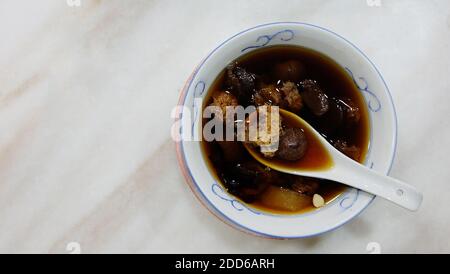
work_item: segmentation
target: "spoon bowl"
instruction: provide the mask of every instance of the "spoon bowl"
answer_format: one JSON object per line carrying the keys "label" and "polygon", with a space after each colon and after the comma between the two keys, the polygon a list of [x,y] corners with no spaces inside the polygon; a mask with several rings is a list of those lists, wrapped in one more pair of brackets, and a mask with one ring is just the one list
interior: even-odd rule
{"label": "spoon bowl", "polygon": [[[381,174],[365,166],[360,164],[346,156],[334,147],[319,133],[308,123],[296,114],[283,109],[279,109],[281,117],[288,120],[304,130],[308,138],[308,143],[314,142],[314,146],[309,146],[306,154],[299,161],[291,162],[265,157],[252,145],[244,142],[244,146],[252,156],[259,162],[266,166],[278,171],[295,175],[319,178],[335,181],[364,191],[379,196],[407,209],[414,211],[418,210],[422,201],[422,194],[412,186],[401,181]],[[316,159],[316,164],[310,165],[310,159]]]}

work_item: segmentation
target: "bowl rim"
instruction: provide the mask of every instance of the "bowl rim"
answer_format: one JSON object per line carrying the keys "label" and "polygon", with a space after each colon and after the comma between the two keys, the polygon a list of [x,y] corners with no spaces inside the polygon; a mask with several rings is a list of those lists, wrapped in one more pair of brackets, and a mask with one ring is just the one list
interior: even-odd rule
{"label": "bowl rim", "polygon": [[[357,217],[375,200],[376,196],[373,196],[369,202],[357,212],[350,217],[330,228],[318,232],[305,235],[283,236],[275,235],[257,231],[251,228],[238,223],[225,215],[219,210],[214,205],[199,188],[196,181],[193,177],[191,172],[187,165],[182,141],[175,143],[176,147],[177,159],[181,170],[186,182],[200,203],[210,211],[213,215],[226,224],[240,231],[256,236],[272,239],[295,239],[313,237],[335,230]],[[393,112],[393,128],[392,143],[390,161],[386,174],[390,174],[396,156],[398,137],[398,120],[396,111],[391,92],[384,78],[379,70],[366,54],[354,44],[344,37],[329,29],[309,23],[290,21],[281,21],[279,22],[273,22],[257,25],[239,32],[226,39],[211,51],[208,54],[199,64],[190,75],[181,91],[178,102],[179,107],[185,105],[185,101],[187,96],[187,92],[200,69],[210,56],[231,40],[243,34],[252,30],[268,26],[290,24],[307,26],[319,29],[333,35],[347,43],[364,57],[374,69],[384,85]],[[180,110],[177,110],[176,117],[180,117]]]}

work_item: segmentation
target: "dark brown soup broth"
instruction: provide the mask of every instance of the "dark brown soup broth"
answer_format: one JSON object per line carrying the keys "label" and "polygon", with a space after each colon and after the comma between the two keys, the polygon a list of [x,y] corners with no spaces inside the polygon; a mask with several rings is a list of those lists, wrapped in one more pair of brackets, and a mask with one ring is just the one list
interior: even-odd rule
{"label": "dark brown soup broth", "polygon": [[[359,109],[358,123],[347,124],[342,121],[338,123],[332,113],[318,117],[304,106],[296,113],[309,123],[331,143],[350,157],[359,162],[363,162],[369,145],[369,126],[367,110],[364,99],[352,80],[344,69],[330,58],[316,51],[302,47],[286,46],[275,46],[256,50],[235,60],[238,66],[256,75],[266,83],[279,84],[282,80],[275,78],[274,67],[278,64],[291,60],[299,61],[305,67],[301,79],[293,81],[299,88],[299,93],[302,94],[301,81],[307,79],[311,79],[316,81],[329,99],[343,106],[350,102]],[[293,207],[284,204],[279,206],[277,204],[282,198],[290,199],[292,191],[302,190],[302,198],[312,196],[309,190],[322,196],[327,203],[334,199],[344,191],[346,187],[334,182],[283,174],[262,166],[251,157],[241,143],[237,142],[230,146],[224,146],[215,141],[211,142],[202,141],[201,144],[205,159],[211,171],[228,191],[242,201],[264,211],[283,214],[301,213],[314,209],[312,203],[299,204]],[[217,78],[208,91],[204,107],[212,103],[214,92],[231,90],[225,69]],[[314,149],[314,144],[308,147],[307,153],[301,161],[303,166],[313,168],[329,164],[323,162],[325,156],[319,151]],[[292,122],[282,116],[284,125],[292,126]],[[281,160],[280,164],[294,165],[299,163],[289,163]],[[272,193],[278,193],[278,197],[266,197]],[[233,160],[228,159],[230,154],[236,156]],[[249,103],[238,102],[246,107]],[[308,141],[315,141],[308,136]],[[282,190],[279,194],[277,189]]]}

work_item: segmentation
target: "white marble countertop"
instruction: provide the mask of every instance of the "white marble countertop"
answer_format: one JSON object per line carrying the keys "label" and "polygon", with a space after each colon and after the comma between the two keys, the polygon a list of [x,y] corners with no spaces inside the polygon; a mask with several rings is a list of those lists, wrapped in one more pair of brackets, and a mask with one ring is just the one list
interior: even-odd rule
{"label": "white marble countertop", "polygon": [[[242,1],[204,0],[200,1],[132,0],[80,0],[81,6],[69,6],[78,0],[1,0],[0,5],[0,166],[0,252],[67,253],[67,243],[78,242],[83,253],[203,252],[318,253],[368,253],[366,247],[369,242],[379,243],[382,253],[417,252],[450,252],[450,172],[448,156],[450,152],[450,1],[380,0],[376,0]],[[173,142],[170,138],[170,112],[177,102],[180,90],[196,64],[221,41],[246,28],[273,21],[299,21],[312,23],[334,30],[358,45],[381,70],[391,89],[398,113],[399,127],[398,154],[391,174],[422,189],[425,199],[420,212],[410,213],[378,199],[356,219],[335,231],[315,238],[282,241],[261,239],[236,231],[215,218],[199,204],[185,183],[177,165]]]}

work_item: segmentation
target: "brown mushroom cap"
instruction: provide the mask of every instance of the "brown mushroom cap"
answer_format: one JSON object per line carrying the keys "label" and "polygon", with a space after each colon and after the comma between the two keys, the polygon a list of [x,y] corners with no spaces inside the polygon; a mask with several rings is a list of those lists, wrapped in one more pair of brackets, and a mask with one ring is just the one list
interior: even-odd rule
{"label": "brown mushroom cap", "polygon": [[302,129],[298,128],[286,128],[280,137],[278,150],[276,153],[277,158],[282,160],[293,161],[297,161],[301,159],[305,154],[308,147],[308,143],[306,135]]}

